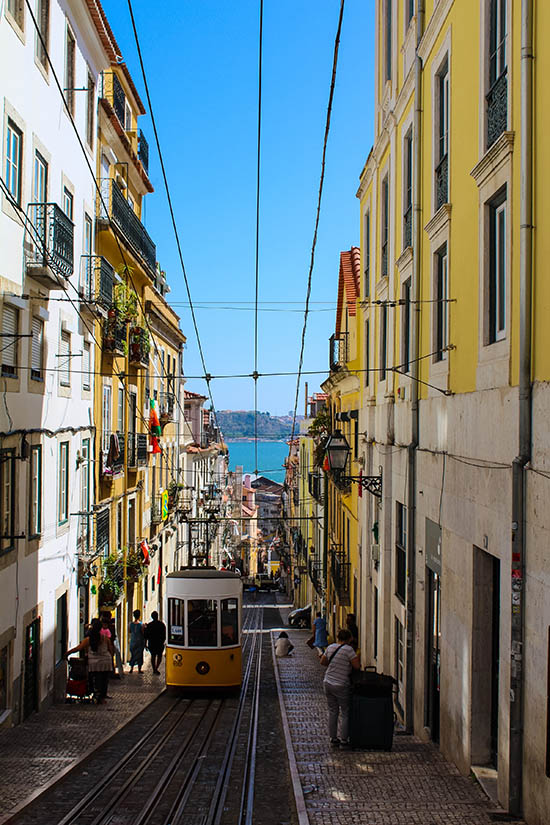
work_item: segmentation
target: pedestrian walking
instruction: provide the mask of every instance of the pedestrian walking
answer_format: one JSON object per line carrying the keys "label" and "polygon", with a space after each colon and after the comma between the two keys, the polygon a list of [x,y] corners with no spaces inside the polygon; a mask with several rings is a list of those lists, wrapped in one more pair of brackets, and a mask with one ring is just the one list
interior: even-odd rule
{"label": "pedestrian walking", "polygon": [[313,645],[318,651],[320,656],[325,650],[328,644],[327,625],[326,620],[322,617],[321,612],[317,612],[312,628],[314,635]]}
{"label": "pedestrian walking", "polygon": [[349,613],[346,618],[346,627],[349,631],[352,637],[351,646],[357,651],[359,647],[359,641],[358,637],[359,633],[357,624],[356,623],[356,617],[354,613]]}
{"label": "pedestrian walking", "polygon": [[139,667],[137,672],[142,673],[143,661],[143,655],[145,647],[145,641],[144,628],[143,624],[140,620],[141,613],[137,609],[133,611],[134,620],[129,624],[130,640],[130,658],[129,662],[131,674],[135,666]]}
{"label": "pedestrian walking", "polygon": [[287,657],[294,648],[288,637],[288,634],[284,631],[282,631],[277,639],[275,643],[275,653],[276,657]]}
{"label": "pedestrian walking", "polygon": [[[351,633],[346,629],[340,629],[337,636],[338,642],[328,646],[320,661],[327,669],[324,679],[323,685],[328,707],[328,723],[330,742],[333,746],[349,747],[349,709],[351,693],[351,687],[350,678],[352,670],[360,668],[360,660],[351,644],[352,640]],[[340,715],[340,736],[338,736],[338,721]]]}
{"label": "pedestrian walking", "polygon": [[111,640],[102,631],[102,623],[100,619],[92,619],[89,635],[84,638],[81,643],[65,653],[67,657],[73,653],[80,651],[86,652],[88,657],[88,671],[91,675],[95,698],[98,704],[104,704],[107,696],[108,679],[112,668],[113,646]]}
{"label": "pedestrian walking", "polygon": [[154,674],[159,675],[159,668],[163,654],[166,636],[166,627],[164,623],[158,619],[158,611],[153,611],[151,615],[153,619],[146,625],[145,632],[145,641],[151,655],[152,670]]}

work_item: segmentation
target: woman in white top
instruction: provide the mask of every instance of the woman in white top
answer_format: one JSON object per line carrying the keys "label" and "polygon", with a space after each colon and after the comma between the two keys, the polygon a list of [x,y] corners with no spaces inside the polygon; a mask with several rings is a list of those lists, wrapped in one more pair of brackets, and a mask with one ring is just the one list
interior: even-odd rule
{"label": "woman in white top", "polygon": [[291,643],[286,632],[282,631],[279,636],[275,643],[275,653],[277,657],[283,657],[288,656],[290,652],[295,648]]}
{"label": "woman in white top", "polygon": [[[329,716],[328,722],[330,742],[335,746],[349,747],[349,709],[351,688],[350,677],[352,669],[360,670],[360,659],[351,645],[352,637],[348,629],[341,629],[337,636],[338,642],[328,646],[320,661],[327,669],[325,674],[323,686],[327,701]],[[340,738],[338,738],[338,718],[341,711],[341,725]]]}

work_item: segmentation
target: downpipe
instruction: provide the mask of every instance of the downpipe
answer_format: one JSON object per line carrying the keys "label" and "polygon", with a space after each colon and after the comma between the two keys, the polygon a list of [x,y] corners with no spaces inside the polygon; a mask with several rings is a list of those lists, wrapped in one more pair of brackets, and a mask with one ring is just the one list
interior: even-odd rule
{"label": "downpipe", "polygon": [[526,466],[531,459],[532,439],[532,394],[531,379],[532,357],[532,275],[533,253],[533,140],[532,136],[533,116],[533,0],[521,0],[521,127],[520,290],[519,397],[518,454],[513,463],[512,500],[511,625],[510,675],[509,788],[509,812],[519,816],[522,807],[524,707],[525,582],[526,556]]}

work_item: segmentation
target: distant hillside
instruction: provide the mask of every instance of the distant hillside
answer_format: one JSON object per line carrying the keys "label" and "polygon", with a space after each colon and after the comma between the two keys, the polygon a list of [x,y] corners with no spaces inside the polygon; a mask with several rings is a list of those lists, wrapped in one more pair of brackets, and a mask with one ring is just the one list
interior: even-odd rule
{"label": "distant hillside", "polygon": [[[216,412],[218,422],[226,439],[241,438],[254,438],[255,433],[254,424],[254,411],[230,411],[226,410]],[[292,416],[273,416],[266,412],[258,412],[257,425],[258,438],[267,440],[286,439],[290,437],[292,430]],[[303,416],[297,416],[298,421]]]}

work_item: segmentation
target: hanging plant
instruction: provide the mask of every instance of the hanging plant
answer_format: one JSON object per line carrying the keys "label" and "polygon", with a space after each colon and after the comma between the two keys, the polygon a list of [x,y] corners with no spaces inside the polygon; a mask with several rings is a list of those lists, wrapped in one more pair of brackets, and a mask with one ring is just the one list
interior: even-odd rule
{"label": "hanging plant", "polygon": [[121,320],[126,321],[136,321],[138,316],[138,297],[134,290],[124,283],[118,283],[114,289],[114,306]]}

